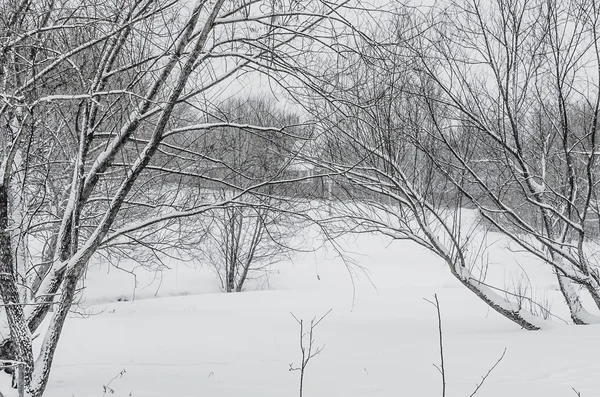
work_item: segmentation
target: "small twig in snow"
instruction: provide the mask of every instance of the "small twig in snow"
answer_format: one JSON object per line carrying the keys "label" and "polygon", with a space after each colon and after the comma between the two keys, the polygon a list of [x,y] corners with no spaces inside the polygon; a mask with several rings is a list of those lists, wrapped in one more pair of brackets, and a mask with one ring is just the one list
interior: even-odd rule
{"label": "small twig in snow", "polygon": [[482,378],[481,382],[477,384],[475,390],[471,393],[470,397],[474,397],[478,391],[483,385],[486,380],[491,373],[497,366],[502,360],[504,357],[506,352],[506,348],[505,347],[503,352],[499,358],[495,363]]}
{"label": "small twig in snow", "polygon": [[436,293],[434,296],[434,301],[424,298],[423,299],[434,306],[436,308],[438,319],[439,346],[440,358],[440,366],[433,364],[436,369],[440,372],[442,379],[442,397],[446,397],[446,382],[444,360],[443,337],[442,325],[441,312],[438,298]]}
{"label": "small twig in snow", "polygon": [[123,369],[113,378],[105,385],[103,385],[103,396],[106,396],[107,392],[109,394],[114,394],[115,392],[115,390],[114,389],[110,387],[111,383],[117,379],[122,377],[126,372],[126,371],[127,370]]}
{"label": "small twig in snow", "polygon": [[[290,313],[292,316],[300,326],[300,348],[302,355],[301,365],[298,367],[294,367],[292,362],[289,365],[289,371],[300,371],[299,397],[303,397],[303,386],[305,371],[310,359],[321,353],[325,346],[317,347],[313,352],[314,341],[314,330],[319,324],[332,310],[331,308],[330,310],[317,320],[315,316],[310,323],[310,328],[306,333],[304,330],[304,321],[300,319],[300,320],[292,313]],[[307,343],[305,341],[305,336],[309,337]]]}

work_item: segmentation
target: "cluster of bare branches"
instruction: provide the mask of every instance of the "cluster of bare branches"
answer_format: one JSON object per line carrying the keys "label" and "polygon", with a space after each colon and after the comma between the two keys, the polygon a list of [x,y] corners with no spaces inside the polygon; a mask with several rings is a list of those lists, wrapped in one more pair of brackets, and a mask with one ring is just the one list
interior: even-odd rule
{"label": "cluster of bare branches", "polygon": [[553,272],[575,324],[591,324],[599,320],[582,306],[581,291],[586,290],[600,308],[597,248],[598,222],[598,120],[600,101],[600,51],[597,46],[597,27],[600,11],[594,1],[495,1],[485,7],[477,0],[447,0],[427,9],[406,7],[394,10],[383,25],[374,28],[376,41],[360,41],[351,54],[334,60],[343,66],[336,81],[338,88],[328,100],[313,100],[310,109],[319,121],[321,150],[317,155],[306,152],[306,157],[332,177],[339,200],[337,213],[347,221],[344,228],[362,232],[379,232],[397,239],[413,240],[442,258],[453,275],[493,309],[527,330],[543,329],[550,315],[536,303],[524,306],[521,302],[535,298],[506,292],[509,288],[486,283],[485,234],[501,233],[524,251],[546,263]]}
{"label": "cluster of bare branches", "polygon": [[[192,3],[173,0],[60,1],[12,0],[3,3],[0,12],[0,287],[6,321],[0,359],[19,361],[24,396],[43,395],[64,323],[90,259],[101,254],[114,261],[129,257],[160,267],[163,255],[178,255],[177,250],[191,244],[188,237],[203,231],[188,219],[239,204],[249,195],[268,196],[270,187],[299,180],[283,172],[290,159],[288,141],[297,139],[298,120],[272,118],[261,123],[226,116],[224,102],[256,80],[283,94],[298,87],[321,89],[319,69],[313,66],[316,57],[336,41],[334,30],[342,34],[349,23],[340,14],[350,1],[249,1],[200,0]],[[268,173],[252,173],[234,155],[210,146],[226,128],[235,129],[235,134],[282,142],[277,156],[264,151],[253,159],[268,161],[272,166]],[[48,326],[39,355],[32,349],[32,336],[46,319]],[[228,190],[226,197],[214,197],[214,189]]]}
{"label": "cluster of bare branches", "polygon": [[448,153],[442,158],[431,156],[436,165],[484,219],[527,251],[553,267],[573,321],[580,325],[599,321],[583,307],[578,290],[582,288],[588,291],[598,306],[598,263],[592,254],[597,233],[597,135],[600,94],[598,87],[600,56],[597,46],[597,24],[600,13],[594,1],[574,1],[565,2],[498,2],[484,9],[477,2],[451,3],[447,7],[455,17],[436,16],[441,23],[413,49],[418,58],[418,73],[440,93],[434,96],[424,89],[420,93],[428,110],[431,127],[425,132]]}
{"label": "cluster of bare branches", "polygon": [[[243,204],[213,210],[193,221],[205,227],[205,237],[194,259],[201,264],[207,264],[213,267],[220,280],[224,292],[241,292],[247,279],[268,276],[272,264],[288,259],[297,243],[292,244],[292,239],[305,223],[298,215],[306,205],[302,192],[294,183],[268,184],[246,195]],[[309,134],[296,115],[280,110],[273,101],[251,97],[243,101],[235,99],[226,102],[220,110],[220,119],[229,121],[232,126],[215,129],[210,136],[197,137],[185,147],[201,146],[203,151],[220,160],[217,164],[211,160],[193,163],[197,170],[220,181],[209,190],[213,201],[225,201],[235,192],[223,184],[244,188],[259,181],[280,180],[282,176],[293,177],[287,168],[293,158],[294,146],[309,139]],[[245,132],[243,126],[250,124],[263,129]]]}

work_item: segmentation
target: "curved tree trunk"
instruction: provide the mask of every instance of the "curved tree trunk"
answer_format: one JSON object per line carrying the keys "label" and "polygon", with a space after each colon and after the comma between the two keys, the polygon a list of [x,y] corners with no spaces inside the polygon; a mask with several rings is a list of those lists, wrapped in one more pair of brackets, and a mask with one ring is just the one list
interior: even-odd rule
{"label": "curved tree trunk", "polygon": [[539,330],[551,327],[551,323],[539,316],[535,315],[518,304],[510,301],[500,295],[487,285],[472,277],[471,273],[465,266],[458,266],[458,271],[455,265],[450,265],[451,273],[467,288],[494,310],[506,318],[527,330]]}

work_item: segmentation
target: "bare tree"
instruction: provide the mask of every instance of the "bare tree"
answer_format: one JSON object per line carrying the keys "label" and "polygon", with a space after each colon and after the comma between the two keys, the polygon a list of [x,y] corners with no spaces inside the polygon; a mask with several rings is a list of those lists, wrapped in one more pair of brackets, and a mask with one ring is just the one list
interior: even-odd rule
{"label": "bare tree", "polygon": [[[202,249],[195,254],[199,262],[213,267],[221,282],[222,289],[227,292],[240,292],[248,278],[267,274],[271,265],[289,257],[299,242],[292,242],[294,235],[301,229],[303,221],[297,214],[307,209],[307,200],[296,195],[297,191],[290,182],[276,185],[268,185],[254,191],[244,199],[244,204],[213,210],[196,221],[205,228]],[[251,97],[247,99],[233,99],[223,104],[217,121],[232,123],[230,127],[217,128],[209,135],[191,142],[186,146],[199,147],[199,152],[210,153],[212,158],[193,164],[198,172],[208,174],[220,182],[206,189],[213,201],[224,201],[235,195],[237,188],[248,188],[257,182],[293,176],[287,170],[297,142],[305,140],[307,132],[300,124],[299,117],[292,113],[279,108],[275,102],[260,98]],[[246,124],[264,128],[264,130],[244,131]]]}
{"label": "bare tree", "polygon": [[379,231],[397,239],[412,239],[444,259],[454,276],[495,310],[527,329],[543,328],[548,312],[519,304],[519,298],[485,282],[486,266],[481,256],[486,230],[503,232],[521,247],[553,268],[575,324],[587,324],[599,321],[583,307],[579,289],[587,289],[598,307],[600,303],[597,246],[598,147],[597,136],[600,93],[598,89],[600,56],[597,45],[598,6],[592,1],[497,1],[486,7],[479,0],[452,1],[439,2],[425,13],[422,9],[398,8],[390,18],[394,27],[379,28],[379,44],[366,43],[354,48],[354,54],[335,61],[344,65],[336,80],[335,100],[314,103],[314,112],[322,124],[322,152],[311,160],[336,177],[338,197],[358,201],[352,205],[341,205],[341,215],[353,220],[357,231]]}
{"label": "bare tree", "polygon": [[[231,125],[228,121],[216,122],[213,115],[228,87],[249,72],[285,89],[301,85],[319,88],[308,59],[325,46],[336,20],[336,28],[346,23],[337,13],[348,1],[249,1],[199,0],[193,4],[172,0],[77,2],[19,0],[4,3],[0,15],[0,97],[0,159],[0,293],[10,335],[1,346],[0,359],[17,362],[24,396],[43,396],[62,328],[89,260],[102,248],[135,241],[139,234],[150,236],[162,226],[240,201],[244,194],[280,182],[281,177],[255,181],[245,187],[227,185],[236,193],[221,201],[202,201],[203,195],[196,196],[182,183],[186,177],[217,184],[218,178],[199,173],[180,160],[186,157],[205,160],[211,153],[194,152],[177,145],[173,137],[182,134],[210,134],[215,128]],[[46,244],[40,262],[17,269],[21,258],[14,254],[20,240],[33,245],[38,240]],[[176,117],[182,107],[195,107],[207,115],[204,121],[188,123]],[[39,355],[33,357],[32,336],[46,317],[48,321]],[[247,126],[242,131],[266,131],[271,128]],[[22,216],[13,216],[22,202],[29,203],[21,210]],[[35,278],[23,274],[23,269],[35,269]],[[27,288],[30,301],[19,290]]]}
{"label": "bare tree", "polygon": [[[323,151],[306,156],[332,176],[338,201],[333,219],[348,221],[342,228],[362,233],[379,232],[399,240],[410,240],[430,250],[445,262],[453,276],[496,311],[524,328],[533,330],[543,327],[546,321],[507,297],[485,282],[486,269],[485,240],[479,232],[482,224],[472,217],[466,207],[467,202],[459,186],[470,183],[464,174],[454,169],[449,174],[438,166],[451,158],[449,150],[437,142],[436,138],[427,132],[435,126],[429,115],[430,108],[424,106],[421,91],[427,87],[428,81],[420,82],[418,73],[414,73],[414,57],[410,44],[421,37],[429,25],[414,17],[411,9],[397,13],[401,25],[391,37],[384,30],[378,44],[367,43],[356,49],[356,56],[348,56],[338,80],[334,100],[314,103],[314,111],[320,121]],[[431,99],[439,91],[433,84],[429,84]],[[471,145],[464,148],[468,156]]]}
{"label": "bare tree", "polygon": [[251,200],[247,200],[244,205],[227,207],[221,210],[215,210],[210,216],[204,217],[203,221],[207,223],[207,236],[203,243],[203,251],[200,256],[201,261],[213,267],[220,280],[223,291],[228,292],[240,292],[249,279],[268,275],[272,265],[290,258],[294,251],[293,232],[301,229],[300,219],[288,212],[282,211],[282,204],[270,199],[268,205],[256,200],[253,205]]}
{"label": "bare tree", "polygon": [[[578,287],[586,289],[600,308],[600,281],[597,258],[593,254],[598,180],[598,147],[597,136],[600,93],[598,89],[600,56],[597,44],[599,10],[595,1],[495,1],[484,7],[479,1],[451,1],[436,9],[432,15],[438,22],[414,48],[418,61],[416,71],[427,84],[422,85],[420,93],[428,110],[430,123],[423,131],[449,154],[442,161],[434,156],[429,157],[483,218],[518,244],[553,267],[573,321],[577,324],[597,323],[599,319],[583,308]],[[431,96],[431,86],[438,93]]]}

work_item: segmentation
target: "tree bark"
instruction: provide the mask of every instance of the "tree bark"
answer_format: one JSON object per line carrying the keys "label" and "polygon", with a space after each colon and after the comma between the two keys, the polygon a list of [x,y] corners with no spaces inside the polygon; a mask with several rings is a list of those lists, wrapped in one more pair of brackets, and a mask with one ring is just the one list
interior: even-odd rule
{"label": "tree bark", "polygon": [[[31,335],[26,320],[23,307],[20,303],[20,298],[17,286],[17,281],[14,272],[14,264],[11,246],[11,234],[8,228],[8,189],[3,183],[0,187],[0,296],[4,305],[10,331],[10,338],[12,342],[12,350],[16,355],[15,359],[22,362],[22,374],[25,383],[31,382],[34,362],[33,359],[33,352],[31,342]],[[11,356],[7,359],[13,359]]]}

